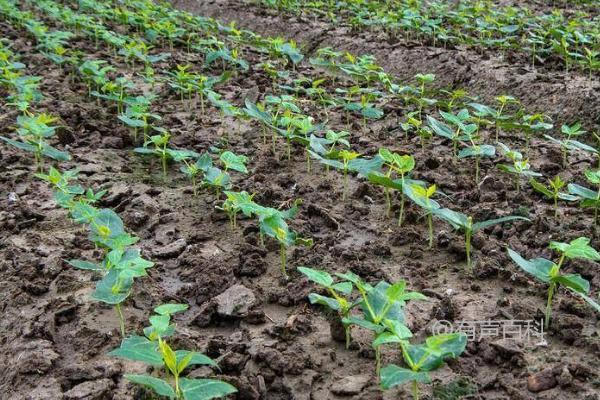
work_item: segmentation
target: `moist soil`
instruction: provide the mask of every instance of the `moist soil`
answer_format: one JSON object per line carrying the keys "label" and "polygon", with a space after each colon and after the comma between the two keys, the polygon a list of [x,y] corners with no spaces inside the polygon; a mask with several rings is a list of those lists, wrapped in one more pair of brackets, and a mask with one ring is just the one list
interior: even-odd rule
{"label": "moist soil", "polygon": [[[370,334],[355,328],[350,349],[331,337],[335,319],[307,302],[307,294],[316,289],[294,269],[302,264],[335,272],[353,271],[369,282],[407,280],[409,288],[425,293],[430,301],[408,304],[407,323],[418,341],[430,334],[437,320],[541,320],[547,289],[523,274],[506,256],[506,245],[529,258],[554,256],[546,247],[551,240],[568,241],[580,236],[591,237],[594,248],[600,248],[591,213],[562,203],[556,219],[551,204],[538,197],[525,183],[519,194],[511,178],[499,172],[492,161],[482,161],[482,182],[476,186],[471,163],[453,164],[449,143],[435,139],[426,149],[389,127],[398,123],[395,113],[365,127],[352,120],[352,147],[363,154],[374,155],[380,147],[413,154],[418,162],[414,177],[436,183],[445,194],[442,206],[467,212],[479,220],[512,214],[527,216],[532,221],[493,227],[474,235],[474,273],[467,273],[461,235],[436,220],[434,247],[428,250],[426,222],[411,205],[401,228],[393,217],[386,217],[383,192],[356,177],[350,177],[348,200],[342,202],[342,176],[314,163],[308,173],[303,151],[295,147],[288,162],[283,142],[273,156],[270,144],[263,144],[259,125],[222,118],[214,109],[188,111],[176,95],[163,86],[157,111],[174,136],[174,146],[203,152],[214,146],[249,156],[249,175],[233,174],[235,189],[256,193],[255,201],[266,206],[285,207],[301,197],[300,214],[290,224],[301,236],[314,238],[313,248],[294,248],[288,252],[289,281],[282,278],[277,245],[267,240],[266,249],[259,245],[257,223],[242,218],[233,230],[211,191],[204,189],[194,199],[191,186],[173,165],[164,179],[158,163],[135,156],[130,132],[116,119],[114,109],[87,97],[87,88],[72,71],[49,64],[22,32],[1,21],[0,26],[20,54],[29,74],[42,76],[45,99],[39,108],[61,117],[60,144],[71,152],[73,160],[60,166],[79,169],[81,184],[110,191],[100,204],[118,211],[128,228],[142,239],[138,242],[145,256],[157,262],[149,277],[138,280],[124,310],[128,330],[141,332],[153,307],[164,302],[187,302],[191,309],[175,317],[178,332],[171,342],[175,348],[199,350],[218,360],[222,370],[216,375],[238,387],[237,399],[408,399],[408,388],[400,387],[382,393],[376,382]],[[72,268],[64,260],[75,258],[96,259],[101,255],[86,238],[84,228],[69,221],[64,210],[57,208],[47,185],[33,178],[32,158],[3,145],[0,152],[0,291],[2,363],[6,367],[0,377],[0,399],[150,399],[150,394],[121,378],[123,373],[143,373],[147,367],[104,355],[121,343],[115,310],[88,299],[98,277]],[[237,2],[200,3],[178,1],[177,7],[239,23],[256,31],[296,39],[307,52],[329,45],[359,54],[373,53],[384,68],[406,80],[419,71],[436,73],[442,85],[460,85],[486,99],[506,92],[521,99],[526,105],[553,115],[594,124],[598,117],[598,80],[575,74],[530,69],[521,63],[463,50],[385,44],[371,33],[353,34],[347,30],[277,16]],[[462,392],[475,399],[599,399],[600,321],[592,309],[562,289],[555,298],[553,318],[544,346],[489,337],[469,342],[465,353],[433,374],[433,385],[422,388],[424,398],[452,399]],[[534,138],[529,155],[533,170],[583,183],[583,171],[597,162],[584,155],[571,155],[567,169],[561,166],[562,155],[556,146]],[[255,98],[274,92],[269,79],[255,69],[238,74],[217,90],[239,106],[246,97]],[[108,59],[123,73],[133,77],[130,67],[87,39],[76,38],[73,45],[98,58]],[[598,264],[570,261],[564,269],[590,279],[593,294],[600,289]],[[202,65],[202,57],[176,50],[156,69],[173,70],[176,64]],[[219,313],[220,301],[236,301],[235,293],[244,293],[242,306],[234,316]],[[9,132],[18,114],[5,106],[0,117],[0,131]],[[504,132],[501,139],[509,145],[522,145],[522,138]],[[398,352],[387,351],[383,363],[400,363]],[[329,114],[330,125],[343,128],[343,115]],[[295,73],[309,75],[318,73],[306,62]],[[248,52],[244,55],[251,65],[260,61],[260,54]],[[191,376],[205,376],[210,370],[195,369]],[[397,216],[400,201],[396,200],[391,211]]]}

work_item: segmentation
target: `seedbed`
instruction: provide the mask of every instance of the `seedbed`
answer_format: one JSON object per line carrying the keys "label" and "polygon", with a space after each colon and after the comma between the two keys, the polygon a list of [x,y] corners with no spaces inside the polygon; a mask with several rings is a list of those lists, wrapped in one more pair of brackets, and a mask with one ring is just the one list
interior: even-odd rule
{"label": "seedbed", "polygon": [[[208,388],[193,390],[191,380],[212,379],[218,392],[233,399],[459,399],[598,398],[600,346],[599,316],[598,232],[594,209],[578,207],[582,201],[596,206],[600,106],[598,74],[577,67],[565,72],[558,61],[532,67],[527,56],[459,46],[433,47],[431,43],[403,42],[371,30],[357,30],[319,18],[270,9],[257,2],[200,2],[181,0],[160,7],[149,1],[0,1],[1,53],[7,55],[3,70],[40,78],[34,86],[43,97],[30,98],[8,73],[0,76],[0,136],[18,140],[19,118],[53,115],[54,135],[42,140],[70,157],[39,156],[1,142],[0,285],[2,363],[7,367],[0,381],[1,399],[160,399],[141,375],[163,380],[162,395],[190,399],[208,398]],[[428,373],[413,364],[412,378],[402,380],[390,373],[412,366],[406,354],[440,332],[441,323],[529,321],[542,323],[547,314],[544,342],[502,339],[502,331],[473,341],[460,334],[437,337],[449,350],[430,357],[446,361]],[[390,308],[371,315],[355,306],[348,314],[335,309],[329,286],[340,296],[358,300],[360,290],[388,297]],[[568,277],[553,284],[550,314],[546,308],[550,280],[527,273],[528,265],[526,260],[542,257]],[[116,249],[138,250],[144,261],[113,268],[101,261]],[[175,374],[167,362],[170,349],[200,352]],[[52,179],[51,165],[61,173],[76,168],[80,174],[68,184],[94,190],[88,195]],[[130,354],[126,337],[145,334],[147,364]],[[114,241],[115,218],[123,223],[124,234],[139,240],[123,247]],[[109,222],[98,217],[76,219],[84,204],[112,216]],[[121,280],[104,293],[98,289],[117,270]],[[553,6],[532,1],[528,6],[543,15]],[[48,41],[59,31],[72,33],[59,45]],[[583,0],[577,8],[591,14],[598,11]],[[88,69],[99,59],[98,67],[112,67],[103,74]],[[99,271],[83,270],[81,262],[94,263]],[[381,283],[394,284],[386,294]],[[373,346],[375,337],[388,344]]]}

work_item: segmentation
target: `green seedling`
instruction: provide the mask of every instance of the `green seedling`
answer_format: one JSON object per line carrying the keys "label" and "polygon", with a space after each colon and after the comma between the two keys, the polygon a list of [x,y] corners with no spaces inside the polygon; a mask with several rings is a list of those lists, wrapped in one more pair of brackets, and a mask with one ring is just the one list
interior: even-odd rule
{"label": "green seedling", "polygon": [[497,167],[502,171],[511,174],[515,176],[515,186],[518,193],[520,193],[521,185],[521,177],[538,177],[543,175],[530,169],[530,165],[527,159],[524,160],[522,153],[512,150],[502,143],[498,143],[504,155],[514,163],[512,165],[500,164]]}
{"label": "green seedling", "polygon": [[404,340],[399,342],[402,353],[402,357],[408,368],[401,367],[391,364],[381,369],[380,377],[382,389],[387,389],[410,382],[412,386],[412,394],[413,400],[419,400],[419,383],[431,383],[430,372],[440,368],[448,358],[457,358],[464,352],[467,342],[467,338],[465,334],[461,333],[435,335],[427,338],[424,344],[417,345],[413,345]]}
{"label": "green seedling", "polygon": [[91,298],[114,306],[119,318],[121,334],[125,335],[125,324],[122,309],[122,304],[129,296],[135,278],[148,275],[146,270],[155,264],[141,257],[139,249],[129,247],[137,242],[139,238],[131,235],[125,231],[123,221],[115,212],[109,209],[97,209],[86,202],[77,202],[72,204],[71,215],[76,222],[89,224],[90,233],[89,238],[97,247],[107,250],[104,259],[100,264],[82,260],[69,260],[68,263],[75,268],[100,272],[104,276],[97,284]]}
{"label": "green seedling", "polygon": [[[325,289],[331,296],[325,296],[315,293],[310,293],[308,297],[311,304],[319,304],[327,307],[333,311],[337,312],[341,322],[350,317],[351,310],[359,303],[352,301],[346,297],[351,295],[353,287],[351,282],[345,281],[334,283],[334,278],[327,272],[305,267],[298,267],[297,270],[306,276],[310,280]],[[351,325],[347,323],[342,322],[344,328],[345,338],[345,348],[349,349],[351,338]]]}
{"label": "green seedling", "polygon": [[[398,220],[398,225],[401,226],[403,219],[405,200],[404,188],[407,182],[406,175],[410,173],[415,167],[415,161],[413,155],[401,155],[397,153],[393,153],[387,149],[383,148],[379,150],[379,155],[383,160],[387,171],[383,174],[376,172],[369,174],[368,179],[372,182],[384,186],[387,207],[385,212],[388,216],[391,210],[390,188],[396,189],[400,194],[400,210]],[[398,179],[394,179],[395,175]],[[413,182],[411,179],[407,181]]]}
{"label": "green seedling", "polygon": [[338,152],[339,156],[342,161],[343,165],[343,177],[344,181],[343,186],[344,184],[343,190],[342,201],[346,202],[348,187],[348,180],[349,162],[359,157],[361,155],[356,152],[344,149]]}
{"label": "green seedling", "polygon": [[594,308],[598,310],[600,306],[587,297],[590,287],[590,283],[578,274],[562,274],[560,270],[564,263],[565,259],[582,259],[596,261],[600,261],[600,254],[589,245],[590,240],[584,237],[580,237],[568,243],[555,242],[551,242],[549,247],[561,254],[558,263],[542,258],[538,258],[527,260],[521,257],[518,253],[511,249],[508,249],[508,254],[515,263],[526,272],[532,275],[540,281],[549,285],[545,315],[544,325],[547,330],[550,321],[552,309],[552,300],[558,286],[561,285],[576,293],[586,296],[581,298],[585,298]]}
{"label": "green seedling", "polygon": [[561,192],[561,189],[567,184],[560,177],[558,174],[554,179],[548,179],[548,184],[547,186],[539,182],[532,177],[529,182],[532,187],[538,192],[548,199],[553,201],[554,213],[554,217],[557,218],[558,216],[558,200],[575,201],[579,199],[579,197],[566,193]]}
{"label": "green seedling", "polygon": [[218,206],[215,208],[222,210],[228,215],[232,229],[237,228],[237,215],[240,211],[247,215],[251,215],[253,208],[255,204],[253,200],[254,194],[251,195],[244,191],[240,192],[224,191],[226,198],[222,206]]}
{"label": "green seedling", "polygon": [[473,217],[445,208],[441,208],[433,211],[434,214],[451,225],[454,229],[463,231],[465,234],[465,248],[467,260],[467,268],[470,273],[472,271],[471,248],[471,240],[473,235],[477,232],[488,227],[498,224],[519,220],[529,221],[529,219],[518,216],[509,216],[473,223]]}
{"label": "green seedling", "polygon": [[448,112],[440,111],[440,115],[448,122],[452,124],[453,128],[444,123],[437,120],[431,116],[427,116],[428,122],[430,127],[434,133],[440,136],[451,140],[453,148],[453,156],[458,158],[458,143],[461,141],[468,140],[478,129],[478,125],[467,123],[471,118],[468,110],[464,109],[459,112],[456,115]]}
{"label": "green seedling", "polygon": [[571,126],[565,124],[561,126],[561,133],[566,136],[564,139],[560,140],[548,135],[544,135],[544,137],[556,144],[560,145],[563,156],[563,166],[567,166],[567,157],[569,151],[585,151],[598,156],[599,151],[590,146],[573,139],[571,138],[585,135],[588,131],[583,130],[580,123],[577,123]]}
{"label": "green seedling", "polygon": [[149,131],[154,121],[160,121],[161,117],[158,115],[150,112],[150,108],[151,102],[157,97],[153,95],[149,95],[147,96],[139,96],[132,98],[126,100],[126,106],[125,113],[121,113],[117,118],[128,126],[133,129],[134,142],[137,142],[137,133],[139,128],[142,129],[144,136],[144,141],[147,141],[149,136]]}
{"label": "green seedling", "polygon": [[108,353],[108,355],[151,365],[152,367],[164,369],[166,378],[159,378],[151,375],[125,374],[127,380],[151,389],[156,395],[173,400],[205,400],[224,397],[237,391],[234,386],[219,380],[182,377],[183,372],[190,366],[207,366],[219,369],[215,361],[203,354],[197,352],[184,350],[173,350],[166,340],[167,337],[173,335],[176,327],[170,322],[172,314],[185,310],[189,306],[182,304],[165,304],[154,308],[156,314],[150,317],[150,326],[144,329],[144,336],[133,335],[123,339],[120,347]]}
{"label": "green seedling", "polygon": [[113,81],[109,81],[103,84],[98,91],[95,90],[91,92],[91,95],[105,100],[117,102],[117,111],[120,115],[123,111],[123,106],[127,94],[126,90],[135,88],[134,83],[128,79],[124,77],[119,77]]}
{"label": "green seedling", "polygon": [[[167,175],[167,164],[169,160],[180,161],[187,160],[200,157],[198,153],[188,150],[178,150],[167,148],[171,137],[170,133],[163,129],[154,128],[161,132],[161,134],[150,136],[144,144],[144,147],[139,147],[134,149],[134,152],[143,155],[152,155],[160,158],[162,167],[163,179],[166,179]],[[152,145],[152,148],[147,146]]]}
{"label": "green seedling", "polygon": [[404,324],[404,308],[408,300],[427,300],[425,296],[417,292],[406,291],[406,281],[399,281],[391,285],[384,281],[379,282],[376,287],[364,282],[355,274],[350,272],[335,275],[354,284],[361,296],[360,305],[362,312],[362,316],[351,316],[342,320],[345,325],[356,325],[374,332],[376,336],[373,345],[376,355],[376,372],[379,376],[381,361],[381,345],[387,343],[384,339],[386,335],[381,336],[386,330],[403,337],[413,336],[408,329],[398,326]]}
{"label": "green seedling", "polygon": [[591,184],[596,185],[597,189],[593,190],[574,183],[568,184],[567,188],[569,193],[573,195],[578,196],[581,200],[580,206],[584,208],[594,208],[594,224],[597,225],[598,221],[598,211],[600,208],[600,170],[588,170],[584,172],[586,177]]}
{"label": "green seedling", "polygon": [[50,184],[54,189],[54,198],[57,204],[62,207],[71,210],[75,208],[77,203],[81,203],[81,206],[92,205],[101,199],[107,192],[107,190],[101,190],[95,193],[91,188],[85,189],[80,185],[72,185],[71,181],[77,178],[78,170],[74,169],[61,172],[57,169],[51,166],[47,173],[39,173],[35,174],[36,177]]}
{"label": "green seedling", "polygon": [[198,177],[201,173],[206,174],[212,166],[212,160],[208,153],[204,153],[196,158],[194,163],[192,159],[184,159],[180,160],[185,164],[180,167],[180,171],[189,178],[192,184],[194,197],[197,197],[197,187]]}
{"label": "green seedling", "polygon": [[43,157],[47,157],[59,161],[67,161],[71,159],[69,153],[57,149],[48,144],[46,140],[55,136],[57,127],[50,124],[57,121],[58,118],[44,113],[31,116],[23,115],[17,117],[17,127],[16,131],[19,136],[20,140],[14,140],[0,135],[0,139],[8,144],[17,148],[34,154],[36,169],[41,172],[43,168]]}
{"label": "green seedling", "polygon": [[424,210],[427,219],[428,229],[428,235],[429,239],[428,244],[429,248],[433,248],[433,225],[432,216],[434,211],[440,208],[440,204],[431,198],[436,192],[437,189],[435,184],[427,187],[425,187],[415,183],[407,184],[404,192],[413,202]]}
{"label": "green seedling", "polygon": [[511,96],[506,95],[502,95],[495,98],[496,101],[501,105],[493,117],[495,121],[495,142],[498,143],[499,141],[499,136],[500,128],[501,124],[509,119],[509,116],[503,114],[507,106],[511,104],[519,104],[519,101],[515,98]]}
{"label": "green seedling", "polygon": [[406,121],[401,123],[400,126],[405,132],[414,132],[419,136],[420,140],[421,148],[424,149],[426,141],[430,139],[433,135],[431,128],[428,126],[423,126],[422,120],[414,117],[417,115],[418,111],[414,111],[407,114],[407,118]]}

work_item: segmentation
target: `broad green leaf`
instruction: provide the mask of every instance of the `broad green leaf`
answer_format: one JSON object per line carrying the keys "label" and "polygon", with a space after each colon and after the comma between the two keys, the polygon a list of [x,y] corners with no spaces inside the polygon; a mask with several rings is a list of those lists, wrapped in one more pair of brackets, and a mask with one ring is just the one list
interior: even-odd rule
{"label": "broad green leaf", "polygon": [[216,361],[213,360],[209,357],[201,353],[197,352],[192,352],[185,350],[179,350],[175,351],[177,363],[178,365],[186,356],[191,355],[188,365],[206,365],[214,367],[218,369],[219,367]]}
{"label": "broad green leaf", "polygon": [[495,219],[478,222],[473,224],[473,232],[476,232],[487,227],[494,225],[503,223],[517,220],[530,221],[529,219],[524,217],[518,216],[505,216],[507,217],[503,217]]}
{"label": "broad green leaf", "polygon": [[115,270],[110,270],[103,278],[103,279],[98,282],[94,291],[91,295],[91,298],[105,303],[114,305],[122,303],[129,295],[133,281],[130,277],[125,279],[121,277],[119,271]]}
{"label": "broad green leaf", "polygon": [[158,306],[154,308],[154,312],[160,315],[170,315],[187,310],[190,306],[186,304],[171,303],[169,304],[163,304]]}
{"label": "broad green leaf", "polygon": [[226,151],[221,154],[220,159],[224,164],[226,169],[232,169],[244,173],[249,173],[245,165],[247,162],[247,157],[242,155],[236,155],[230,151]]}
{"label": "broad green leaf", "polygon": [[348,325],[357,325],[366,329],[379,333],[386,329],[382,325],[376,324],[372,322],[362,318],[354,317],[350,317],[348,318],[343,318],[341,323]]}
{"label": "broad green leaf", "polygon": [[467,338],[465,334],[461,333],[451,333],[449,334],[443,334],[431,336],[426,339],[426,345],[431,352],[437,356],[442,357],[450,357],[455,358],[464,352],[467,342]]}
{"label": "broad green leaf", "polygon": [[339,302],[335,299],[330,297],[324,296],[315,293],[311,293],[307,296],[311,304],[316,304],[323,305],[335,311],[340,311],[342,308]]}
{"label": "broad green leaf", "polygon": [[465,230],[470,228],[468,218],[465,214],[446,208],[441,208],[439,209],[433,210],[433,214],[439,217],[443,220],[450,224],[454,229],[460,229]]}
{"label": "broad green leaf", "polygon": [[76,260],[72,259],[74,260],[68,260],[67,263],[74,267],[79,269],[90,270],[100,271],[104,269],[98,264],[87,261],[81,260]]}
{"label": "broad green leaf", "polygon": [[560,252],[566,257],[570,259],[574,259],[578,258],[596,261],[600,260],[600,254],[593,248],[589,245],[590,239],[584,237],[580,237],[568,243],[555,242],[551,242],[549,246],[552,249],[558,250]]}
{"label": "broad green leaf", "polygon": [[210,379],[196,379],[180,378],[180,385],[184,400],[208,400],[221,397],[237,392],[237,390],[234,386],[222,381]]}
{"label": "broad green leaf", "polygon": [[170,399],[175,399],[176,395],[175,392],[168,382],[164,381],[164,380],[147,375],[125,374],[124,378],[134,383],[142,385],[150,388],[159,395],[167,397]]}
{"label": "broad green leaf", "polygon": [[560,275],[554,278],[553,280],[571,289],[576,292],[585,294],[589,293],[590,287],[590,283],[578,274],[566,274],[564,275]]}
{"label": "broad green leaf", "polygon": [[527,260],[523,258],[516,252],[511,249],[507,249],[509,255],[512,260],[520,267],[525,271],[532,275],[541,281],[546,283],[550,283],[550,272],[555,265],[552,261],[542,258],[538,258],[530,260]]}
{"label": "broad green leaf", "polygon": [[333,284],[333,279],[329,273],[322,271],[306,267],[298,267],[297,270],[306,276],[310,280],[326,288],[330,288]]}
{"label": "broad green leaf", "polygon": [[380,375],[381,386],[385,389],[387,389],[410,382],[415,381],[423,383],[429,383],[431,380],[428,373],[424,372],[417,372],[391,364],[381,368]]}
{"label": "broad green leaf", "polygon": [[334,284],[331,288],[336,291],[347,295],[351,293],[353,288],[352,283],[350,282],[341,282]]}
{"label": "broad green leaf", "polygon": [[115,349],[108,353],[108,355],[123,358],[134,361],[140,361],[155,366],[162,366],[163,362],[161,354],[158,351],[156,342],[151,341],[144,337],[135,335],[125,338],[122,342],[119,348]]}

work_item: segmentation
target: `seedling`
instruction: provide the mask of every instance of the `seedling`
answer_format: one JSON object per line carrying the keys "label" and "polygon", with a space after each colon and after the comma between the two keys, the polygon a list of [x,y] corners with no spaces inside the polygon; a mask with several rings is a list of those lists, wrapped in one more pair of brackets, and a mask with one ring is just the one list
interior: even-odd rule
{"label": "seedling", "polygon": [[197,185],[198,175],[202,173],[206,174],[208,170],[212,167],[212,160],[208,153],[204,153],[200,156],[192,163],[193,159],[184,159],[180,160],[185,164],[180,167],[180,171],[189,178],[192,183],[194,197],[197,197]]}
{"label": "seedling", "polygon": [[[134,149],[135,153],[146,155],[153,155],[160,158],[162,167],[163,179],[166,179],[167,175],[167,163],[169,160],[180,161],[199,157],[198,153],[188,150],[179,150],[171,149],[167,147],[169,143],[171,136],[169,132],[163,129],[154,128],[161,132],[162,134],[150,136],[144,144],[144,147],[139,147]],[[154,146],[149,149],[148,145]]]}
{"label": "seedling", "polygon": [[[181,375],[189,366],[202,365],[219,368],[216,362],[203,354],[194,351],[180,350],[174,351],[165,339],[175,333],[175,326],[170,323],[171,315],[187,309],[187,305],[181,304],[165,304],[154,308],[156,314],[150,317],[150,326],[144,329],[144,336],[133,335],[123,339],[120,347],[108,353],[108,355],[148,364],[156,368],[165,368],[165,379],[149,375],[127,374],[123,377],[132,382],[150,388],[159,396],[163,396],[173,400],[205,400],[224,397],[237,391],[234,386],[220,380],[210,379],[186,378]],[[173,381],[166,380],[170,374]]]}
{"label": "seedling", "polygon": [[[554,242],[550,243],[549,248],[557,251],[561,255],[558,263],[542,258],[537,258],[529,260],[524,259],[516,252],[508,248],[508,254],[517,265],[526,272],[530,274],[543,283],[549,284],[544,327],[548,328],[552,310],[552,302],[553,296],[559,284],[579,294],[587,295],[589,293],[590,285],[588,281],[583,278],[578,274],[562,274],[560,270],[564,263],[565,259],[583,259],[595,261],[600,260],[600,254],[589,245],[590,240],[584,237],[580,237],[568,243]],[[588,302],[595,308],[598,309],[598,305],[588,298]]]}
{"label": "seedling", "polygon": [[431,116],[427,116],[428,122],[433,132],[452,141],[453,151],[453,156],[458,158],[458,145],[459,141],[467,140],[477,131],[478,127],[476,124],[470,124],[466,122],[471,118],[467,110],[463,109],[456,115],[448,112],[440,111],[440,115],[448,122],[454,126],[454,129],[444,123],[437,120]]}
{"label": "seedling", "polygon": [[590,146],[573,139],[572,137],[582,136],[588,132],[583,130],[580,123],[577,123],[571,126],[565,124],[561,126],[561,133],[566,136],[564,139],[560,140],[548,135],[543,135],[549,140],[561,146],[563,157],[563,166],[567,166],[567,156],[569,151],[584,151],[589,152],[595,155],[598,155],[598,150]]}
{"label": "seedling", "polygon": [[554,213],[554,217],[557,218],[558,216],[558,199],[569,201],[575,201],[579,199],[579,197],[566,193],[561,192],[561,189],[567,184],[560,177],[558,174],[554,179],[548,179],[548,184],[547,186],[539,182],[532,177],[529,182],[533,188],[547,198],[553,201]]}
{"label": "seedling", "polygon": [[378,376],[379,374],[381,359],[381,345],[386,342],[384,339],[386,335],[381,336],[382,333],[387,330],[400,336],[405,337],[410,337],[411,333],[406,329],[402,328],[397,324],[404,324],[404,314],[403,310],[408,300],[426,300],[426,298],[422,293],[406,291],[406,281],[399,281],[391,285],[384,281],[379,282],[376,287],[364,282],[355,274],[350,272],[336,275],[354,284],[361,296],[360,305],[363,315],[359,317],[355,316],[351,316],[342,320],[343,323],[357,325],[368,330],[373,331],[376,335],[373,345],[376,355],[376,371]]}
{"label": "seedling", "polygon": [[462,213],[445,208],[441,208],[433,211],[433,213],[451,225],[455,229],[463,231],[465,234],[465,246],[467,261],[467,268],[470,273],[472,271],[471,248],[471,240],[473,235],[478,231],[494,225],[517,220],[529,221],[529,219],[518,216],[509,216],[473,223],[473,218]]}
{"label": "seedling", "polygon": [[53,137],[56,132],[56,127],[51,125],[57,118],[44,113],[31,116],[21,115],[17,117],[17,133],[21,140],[15,140],[1,136],[0,139],[9,144],[17,148],[34,154],[36,169],[41,172],[43,168],[43,156],[59,161],[67,161],[71,159],[69,153],[57,149],[46,143],[46,140]]}
{"label": "seedling", "polygon": [[520,102],[516,98],[506,95],[502,95],[495,98],[500,105],[499,109],[497,111],[494,116],[495,122],[495,142],[498,143],[499,141],[499,136],[500,126],[502,122],[507,120],[509,117],[503,114],[507,106],[511,104],[517,104]]}
{"label": "seedling", "polygon": [[527,159],[524,160],[522,153],[512,150],[502,143],[498,143],[504,155],[514,163],[512,165],[500,164],[497,167],[502,171],[511,174],[515,176],[515,184],[517,192],[520,193],[521,185],[521,177],[538,177],[543,175],[530,169],[530,165]]}
{"label": "seedling", "polygon": [[[338,313],[338,315],[341,321],[347,320],[350,316],[350,312],[358,303],[344,296],[351,295],[353,287],[351,282],[345,281],[334,283],[334,278],[327,272],[305,267],[298,267],[297,270],[306,276],[310,280],[327,290],[331,297],[322,295],[315,293],[310,293],[308,297],[311,304],[318,304],[323,305]],[[345,346],[348,350],[351,340],[351,325],[347,323],[342,322],[345,334]]]}
{"label": "seedling", "polygon": [[137,132],[139,128],[142,128],[144,136],[144,141],[148,141],[148,135],[149,131],[152,126],[152,122],[161,120],[160,116],[150,112],[150,105],[156,96],[152,95],[146,96],[139,96],[126,100],[127,107],[126,108],[125,113],[121,113],[117,118],[128,126],[133,129],[134,141],[137,142]]}
{"label": "seedling", "polygon": [[598,190],[592,190],[577,184],[572,183],[567,186],[568,192],[581,198],[581,207],[586,208],[594,208],[594,224],[597,225],[598,221],[598,211],[600,207],[600,170],[588,170],[584,172],[587,179],[591,184],[598,186]]}
{"label": "seedling", "polygon": [[237,228],[237,215],[241,210],[244,214],[251,215],[255,203],[253,200],[254,194],[251,195],[244,191],[240,192],[225,191],[226,199],[221,207],[217,206],[216,208],[222,210],[228,215],[232,229]]}
{"label": "seedling", "polygon": [[424,187],[415,183],[407,184],[405,193],[411,200],[425,211],[428,225],[428,235],[429,239],[428,244],[429,248],[433,248],[433,228],[432,215],[434,211],[440,208],[440,204],[430,198],[436,193],[436,184],[426,187]]}
{"label": "seedling", "polygon": [[[388,168],[387,172],[383,175],[377,172],[369,173],[369,181],[383,185],[385,193],[387,206],[385,215],[389,215],[391,208],[391,201],[389,191],[390,188],[397,189],[400,193],[400,211],[398,219],[398,225],[401,226],[403,219],[405,201],[404,188],[406,184],[405,176],[413,170],[415,166],[415,161],[413,155],[401,155],[397,153],[392,153],[387,149],[383,148],[379,150],[379,156],[384,160],[384,167]],[[394,180],[392,175],[398,176],[399,180]]]}
{"label": "seedling", "polygon": [[403,359],[408,368],[400,367],[393,364],[388,365],[381,370],[380,378],[383,389],[387,389],[410,382],[412,385],[412,394],[413,400],[419,400],[419,392],[418,383],[431,383],[430,373],[443,365],[445,360],[449,358],[457,358],[464,352],[467,342],[467,336],[463,333],[452,333],[436,335],[427,338],[424,344],[417,345],[413,345],[406,341],[400,341],[400,346],[402,353]]}

